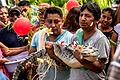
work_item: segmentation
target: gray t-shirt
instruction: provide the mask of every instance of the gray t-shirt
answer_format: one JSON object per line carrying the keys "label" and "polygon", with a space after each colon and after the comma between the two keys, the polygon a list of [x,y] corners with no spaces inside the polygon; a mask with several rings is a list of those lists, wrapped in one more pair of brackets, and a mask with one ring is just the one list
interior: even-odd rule
{"label": "gray t-shirt", "polygon": [[[84,43],[82,44],[86,46],[90,45],[98,49],[100,55],[99,58],[106,58],[107,59],[106,63],[107,63],[109,59],[108,60],[109,56],[110,48],[110,44],[107,38],[101,31],[97,29],[95,33],[88,39],[86,41],[82,41]],[[78,69],[74,69],[72,68],[70,73],[70,77],[69,80],[104,80],[105,74],[104,70],[102,70],[104,71],[98,74],[89,70],[90,69],[84,69],[82,68]],[[82,30],[79,30],[82,32],[76,31],[78,32],[82,34],[83,34]],[[81,42],[81,41],[77,41],[80,42]]]}
{"label": "gray t-shirt", "polygon": [[[38,65],[42,67],[38,67],[38,73],[42,73],[42,74],[42,75],[39,75],[39,80],[55,80],[53,79],[58,80],[67,80],[69,78],[70,70],[68,67],[64,67],[64,68],[57,65],[57,67],[55,64],[50,66],[50,69],[48,65],[49,64],[44,63],[42,64],[40,64]],[[37,50],[41,50],[44,45],[43,46],[44,41],[47,41],[47,36],[49,35],[45,34],[44,33],[45,30],[44,29],[36,33],[35,34],[33,37],[31,44],[31,47],[34,48],[40,48]],[[56,42],[60,42],[64,41],[66,44],[70,44],[71,43],[71,39],[73,35],[73,34],[68,31],[65,30],[63,33],[58,36],[56,40],[53,41]],[[45,40],[42,40],[42,36],[43,38]],[[43,73],[44,73],[45,73],[44,76]]]}

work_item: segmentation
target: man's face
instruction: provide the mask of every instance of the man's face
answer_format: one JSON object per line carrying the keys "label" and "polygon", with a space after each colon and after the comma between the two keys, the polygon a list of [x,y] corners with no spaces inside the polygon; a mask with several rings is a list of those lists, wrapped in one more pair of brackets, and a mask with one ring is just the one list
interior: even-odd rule
{"label": "man's face", "polygon": [[52,36],[53,35],[57,36],[61,34],[61,31],[62,21],[61,17],[57,14],[48,14],[46,19],[45,20],[45,25],[50,29],[51,27],[51,31],[53,32]]}
{"label": "man's face", "polygon": [[13,11],[9,17],[11,22],[13,22],[18,18],[22,17],[21,14],[15,11],[14,12]]}
{"label": "man's face", "polygon": [[47,8],[42,8],[38,10],[40,11],[39,12],[40,24],[44,24],[44,13]]}
{"label": "man's face", "polygon": [[93,27],[95,20],[93,14],[86,9],[80,13],[79,19],[79,23],[80,27],[84,29],[88,29],[92,27]]}
{"label": "man's face", "polygon": [[20,8],[22,12],[25,12],[31,7],[27,6],[20,6]]}
{"label": "man's face", "polygon": [[8,10],[7,9],[3,7],[3,8],[0,9],[0,19],[3,23],[7,23],[8,19]]}
{"label": "man's face", "polygon": [[110,14],[107,10],[105,13],[104,11],[101,15],[100,21],[101,23],[101,27],[106,27],[110,26],[112,22],[112,18],[111,13]]}

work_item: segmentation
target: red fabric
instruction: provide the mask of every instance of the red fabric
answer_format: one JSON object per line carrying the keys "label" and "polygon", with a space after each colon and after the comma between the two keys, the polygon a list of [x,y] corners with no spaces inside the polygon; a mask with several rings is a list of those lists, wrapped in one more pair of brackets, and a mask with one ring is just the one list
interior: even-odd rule
{"label": "red fabric", "polygon": [[70,0],[66,3],[66,7],[69,12],[71,8],[75,7],[79,7],[80,6],[78,2],[76,1],[78,0]]}

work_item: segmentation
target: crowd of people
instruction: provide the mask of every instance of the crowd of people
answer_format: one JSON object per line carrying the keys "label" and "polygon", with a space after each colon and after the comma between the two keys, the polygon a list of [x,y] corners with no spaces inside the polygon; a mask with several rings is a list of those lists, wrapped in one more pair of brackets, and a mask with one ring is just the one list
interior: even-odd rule
{"label": "crowd of people", "polygon": [[[39,79],[42,80],[119,80],[120,66],[119,58],[120,52],[120,23],[119,12],[120,6],[118,3],[118,7],[114,11],[112,7],[107,7],[101,10],[98,4],[96,3],[89,2],[82,5],[83,6],[74,7],[69,10],[67,15],[65,16],[60,8],[52,6],[46,3],[41,3],[38,7],[37,9],[30,4],[29,1],[20,1],[16,6],[8,8],[8,6],[0,6],[0,80],[12,80],[12,74],[15,72],[9,72],[6,68],[4,63],[11,61],[7,58],[9,57],[18,59],[18,55],[24,57],[28,56],[33,53],[39,51],[43,49],[47,52],[41,56],[41,58],[48,57],[53,60],[54,60],[57,66],[56,68],[52,66],[50,68],[43,79]],[[75,43],[75,46],[72,54],[74,57],[82,66],[75,68],[68,65],[56,55],[55,50],[54,44],[57,44],[55,43],[59,43],[59,45],[63,43],[67,45]],[[15,20],[22,17],[26,17],[32,21],[34,15],[35,17],[36,15],[34,22],[32,22],[32,29],[35,33],[31,35],[32,39],[28,42],[28,36],[29,34],[22,36],[21,36],[16,33],[15,32],[13,28],[13,24]],[[96,60],[89,60],[83,57],[82,54],[82,47],[80,46],[91,46],[97,48],[99,55]],[[30,8],[35,8],[32,12]],[[20,80],[24,80],[22,76]],[[47,32],[48,28],[51,31]],[[27,63],[25,67],[28,67]],[[55,74],[57,76],[52,76]],[[35,10],[36,13],[34,13]],[[54,71],[56,70],[57,72]]]}

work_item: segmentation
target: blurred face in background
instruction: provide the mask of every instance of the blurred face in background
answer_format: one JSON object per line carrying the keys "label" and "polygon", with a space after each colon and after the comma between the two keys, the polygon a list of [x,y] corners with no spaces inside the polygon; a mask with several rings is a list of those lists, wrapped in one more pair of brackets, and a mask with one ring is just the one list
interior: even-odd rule
{"label": "blurred face in background", "polygon": [[44,24],[45,20],[44,22],[44,13],[46,9],[47,8],[42,8],[40,9],[39,10],[39,19],[40,17],[39,21],[40,19],[40,24]]}
{"label": "blurred face in background", "polygon": [[9,17],[11,22],[13,22],[18,18],[22,17],[22,16],[19,12],[15,11],[14,11],[10,13]]}
{"label": "blurred face in background", "polygon": [[57,36],[61,34],[61,27],[63,23],[62,22],[62,18],[57,14],[48,14],[45,20],[45,25],[50,29],[51,27],[51,31],[54,33],[52,34],[51,35]]}
{"label": "blurred face in background", "polygon": [[30,10],[30,6],[20,6],[21,11],[24,12],[26,12],[29,8]]}
{"label": "blurred face in background", "polygon": [[39,12],[40,24],[44,24],[45,20],[44,22],[44,12],[47,11],[45,10],[51,6],[47,3],[42,3],[40,4],[39,5]]}
{"label": "blurred face in background", "polygon": [[6,7],[2,7],[1,9],[0,7],[0,20],[5,24],[7,24],[8,20],[8,9]]}
{"label": "blurred face in background", "polygon": [[112,18],[111,13],[108,12],[110,11],[106,11],[102,13],[101,16],[100,20],[101,26],[101,27],[105,27],[103,28],[110,26],[112,22]]}

